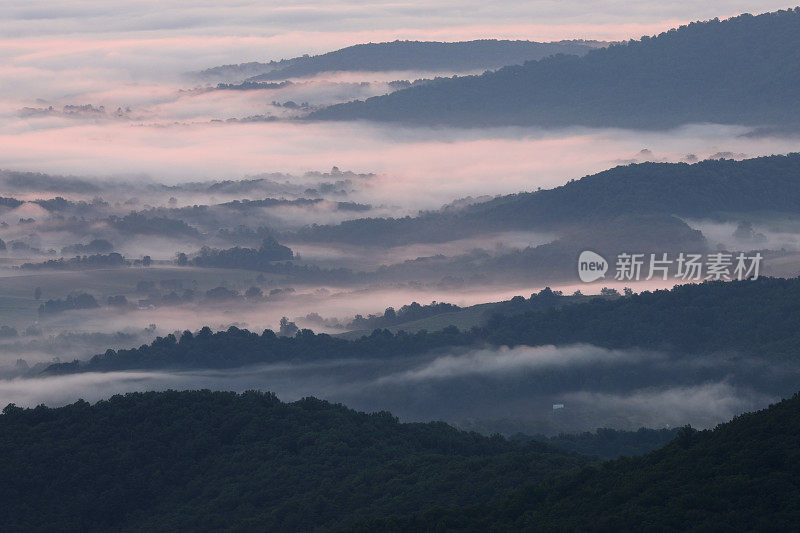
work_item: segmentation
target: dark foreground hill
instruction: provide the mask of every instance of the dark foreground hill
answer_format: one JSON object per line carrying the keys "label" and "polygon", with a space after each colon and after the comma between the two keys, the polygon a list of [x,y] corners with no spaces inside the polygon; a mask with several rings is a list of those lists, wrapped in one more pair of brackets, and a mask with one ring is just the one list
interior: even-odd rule
{"label": "dark foreground hill", "polygon": [[588,459],[564,453],[539,442],[524,443],[458,431],[442,423],[402,424],[388,413],[364,414],[311,398],[287,404],[265,393],[181,392],[127,394],[91,405],[83,401],[61,408],[20,409],[10,404],[0,417],[0,472],[4,482],[0,488],[0,528],[4,531],[319,531],[342,530],[387,531],[493,531],[792,530],[800,517],[800,396],[755,413],[744,415],[711,431],[697,432],[687,427],[662,449],[643,456],[590,465]]}
{"label": "dark foreground hill", "polygon": [[364,414],[311,398],[286,405],[270,394],[201,391],[127,394],[91,405],[82,401],[59,409],[6,407],[0,417],[0,502],[1,531],[304,531],[337,529],[358,520],[414,512],[438,505],[457,506],[495,500],[517,486],[578,467],[587,460],[537,442],[520,443],[463,432],[441,423],[401,424],[390,413]]}
{"label": "dark foreground hill", "polygon": [[579,473],[517,491],[499,505],[480,505],[469,508],[428,510],[415,516],[383,519],[362,525],[364,531],[388,530],[397,531],[794,531],[800,520],[800,397],[796,395],[762,411],[743,415],[710,431],[696,432],[687,427],[681,430],[676,439],[663,448],[640,457],[622,459],[586,468]]}
{"label": "dark foreground hill", "polygon": [[730,124],[800,124],[800,101],[796,96],[796,88],[800,83],[800,8],[755,16],[747,14],[724,21],[715,20],[690,24],[653,37],[592,51],[583,57],[560,55],[475,76],[441,79],[432,83],[361,101],[336,105],[313,113],[310,118],[324,120],[347,120],[360,119],[463,126],[518,125],[564,126],[571,125],[657,128],[669,128],[688,123],[708,122]]}

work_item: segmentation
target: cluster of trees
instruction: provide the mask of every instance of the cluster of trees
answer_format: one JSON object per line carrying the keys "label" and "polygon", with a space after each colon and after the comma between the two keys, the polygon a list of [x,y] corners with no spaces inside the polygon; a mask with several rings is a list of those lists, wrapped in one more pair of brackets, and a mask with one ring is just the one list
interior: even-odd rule
{"label": "cluster of trees", "polygon": [[7,243],[0,238],[0,251],[5,251],[10,248],[13,252],[28,251],[43,255],[55,255],[56,251],[51,249],[47,250],[43,250],[33,246],[22,240],[13,240]]}
{"label": "cluster of trees", "polygon": [[62,255],[69,255],[73,254],[77,255],[110,253],[114,249],[113,244],[107,240],[103,239],[94,239],[87,244],[78,243],[64,247],[61,250]]}
{"label": "cluster of trees", "polygon": [[382,315],[369,314],[366,318],[361,315],[356,315],[353,320],[346,325],[346,329],[357,330],[383,328],[448,312],[457,311],[461,309],[459,306],[447,303],[435,301],[427,305],[421,305],[416,302],[403,306],[397,311],[391,307],[387,308]]}
{"label": "cluster of trees", "polygon": [[289,87],[294,85],[294,83],[290,81],[284,81],[277,83],[261,82],[248,80],[243,82],[234,84],[232,83],[218,83],[216,87],[217,90],[236,90],[240,91],[255,90],[271,90]]}
{"label": "cluster of trees", "polygon": [[[256,200],[236,200],[219,205],[228,208],[243,211],[254,208],[274,207],[283,206],[308,207],[316,205],[327,201],[320,198],[306,199],[308,198],[298,198],[293,200],[270,198]],[[368,211],[372,209],[372,205],[340,201],[331,203],[338,211]]]}
{"label": "cluster of trees", "polygon": [[[271,329],[259,334],[235,328],[215,333],[206,327],[196,335],[186,331],[179,339],[172,335],[158,339],[150,345],[131,350],[109,351],[86,362],[63,363],[51,366],[52,373],[166,367],[197,367],[218,368],[279,361],[406,356],[444,347],[475,346],[559,345],[586,343],[608,348],[638,348],[698,354],[711,354],[733,350],[741,354],[768,358],[797,359],[800,331],[795,326],[800,314],[800,278],[788,279],[762,278],[756,281],[712,282],[676,286],[670,291],[662,290],[621,297],[597,297],[572,305],[563,305],[570,297],[546,293],[531,297],[529,310],[518,314],[493,316],[486,326],[461,331],[453,325],[436,332],[419,331],[413,334],[379,329],[356,340],[346,340],[301,329],[294,338],[278,337]],[[527,304],[512,300],[510,310]]]}
{"label": "cluster of trees", "polygon": [[[246,300],[250,301],[279,300],[294,293],[295,289],[291,287],[279,288],[274,288],[265,293],[261,287],[254,285],[243,291],[232,289],[222,285],[203,291],[199,289],[196,280],[189,281],[180,279],[165,279],[158,282],[147,280],[138,281],[135,288],[135,293],[140,296],[139,305],[156,307],[177,305],[197,301],[209,303],[214,303]],[[125,296],[109,296],[109,305],[120,307],[131,306]],[[263,277],[259,276],[257,282],[263,282]]]}
{"label": "cluster of trees", "polygon": [[270,269],[270,262],[277,261],[289,260],[295,257],[291,249],[278,243],[273,237],[267,237],[262,242],[261,246],[257,249],[238,247],[222,250],[203,247],[198,255],[189,261],[179,255],[178,264],[186,262],[201,267],[250,269],[248,270],[261,270]]}
{"label": "cluster of trees", "polygon": [[196,238],[200,235],[197,229],[189,225],[185,221],[161,217],[148,217],[140,213],[133,212],[123,217],[113,215],[108,218],[109,225],[121,233],[139,235],[161,235],[173,237],[187,237]]}
{"label": "cluster of trees", "polygon": [[42,316],[59,313],[70,310],[92,309],[100,307],[97,301],[90,293],[80,293],[70,294],[64,299],[50,299],[40,305],[37,312]]}
{"label": "cluster of trees", "polygon": [[[108,254],[101,254],[78,256],[66,259],[62,258],[50,260],[38,263],[25,263],[19,267],[23,270],[38,270],[42,269],[65,270],[76,270],[98,268],[109,268],[127,266],[131,264],[120,253],[113,252]],[[145,266],[149,266],[152,262],[148,255],[140,262]]]}
{"label": "cluster of trees", "polygon": [[672,128],[682,124],[704,122],[735,124],[799,124],[800,104],[795,97],[795,87],[800,83],[797,50],[800,46],[800,8],[755,16],[747,14],[724,21],[716,20],[690,24],[658,35],[591,51],[583,57],[559,55],[474,76],[437,79],[430,83],[361,101],[331,106],[312,113],[311,119],[346,120],[360,119],[474,126],[501,125],[522,125]]}

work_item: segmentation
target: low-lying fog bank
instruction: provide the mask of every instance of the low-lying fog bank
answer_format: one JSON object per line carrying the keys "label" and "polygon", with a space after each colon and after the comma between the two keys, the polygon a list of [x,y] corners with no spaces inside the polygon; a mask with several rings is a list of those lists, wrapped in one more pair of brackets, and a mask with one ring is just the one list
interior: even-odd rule
{"label": "low-lying fog bank", "polygon": [[582,431],[605,427],[629,429],[690,424],[700,428],[711,427],[742,412],[766,406],[771,401],[794,390],[797,366],[778,368],[750,359],[727,356],[712,357],[670,356],[653,352],[608,350],[591,346],[505,348],[428,354],[416,357],[270,365],[222,371],[92,373],[0,381],[0,403],[61,405],[82,398],[92,401],[128,391],[207,388],[240,391],[251,389],[271,390],[286,402],[312,395],[367,411],[388,410],[405,420],[443,420],[487,432],[496,431],[552,434],[562,431]]}

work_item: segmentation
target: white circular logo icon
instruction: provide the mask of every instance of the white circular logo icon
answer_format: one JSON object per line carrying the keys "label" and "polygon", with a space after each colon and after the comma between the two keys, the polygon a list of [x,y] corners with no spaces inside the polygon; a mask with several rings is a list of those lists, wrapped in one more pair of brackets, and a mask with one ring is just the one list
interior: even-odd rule
{"label": "white circular logo icon", "polygon": [[608,269],[608,262],[601,255],[589,250],[581,252],[578,261],[578,274],[581,281],[588,283],[603,278]]}

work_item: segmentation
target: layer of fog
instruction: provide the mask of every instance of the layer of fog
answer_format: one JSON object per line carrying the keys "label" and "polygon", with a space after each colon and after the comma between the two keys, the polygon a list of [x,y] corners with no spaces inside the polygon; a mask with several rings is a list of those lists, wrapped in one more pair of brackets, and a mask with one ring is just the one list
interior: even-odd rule
{"label": "layer of fog", "polygon": [[788,252],[795,252],[800,251],[800,220],[793,216],[788,215],[782,218],[776,215],[762,216],[756,214],[752,216],[742,216],[740,222],[721,222],[706,220],[685,220],[691,227],[702,231],[712,246],[722,249],[753,250],[784,250]]}
{"label": "layer of fog", "polygon": [[480,130],[422,129],[353,123],[314,124],[274,123],[205,124],[158,126],[134,126],[119,124],[63,124],[58,127],[11,132],[0,126],[0,160],[5,168],[53,173],[125,178],[134,175],[150,175],[150,181],[172,183],[216,178],[235,179],[265,172],[285,172],[300,176],[309,170],[329,169],[334,166],[362,173],[379,173],[347,200],[401,207],[401,211],[412,214],[419,209],[434,209],[460,197],[504,194],[555,186],[575,178],[610,168],[624,160],[652,160],[677,161],[701,159],[727,153],[754,156],[794,151],[798,142],[792,137],[744,137],[745,128],[726,126],[690,126],[667,132],[642,132],[621,130],[502,128]]}
{"label": "layer of fog", "polygon": [[527,232],[519,231],[488,234],[477,237],[432,244],[416,244],[392,247],[378,247],[347,245],[326,246],[318,243],[286,243],[298,255],[305,260],[319,261],[341,267],[363,270],[372,270],[382,265],[389,265],[424,257],[429,257],[441,254],[450,257],[466,253],[478,249],[497,254],[506,253],[510,250],[532,246],[536,246],[550,242],[554,239],[554,235],[538,232]]}
{"label": "layer of fog", "polygon": [[[406,420],[441,419],[491,430],[491,425],[524,428],[530,433],[551,434],[560,431],[581,431],[604,427],[631,429],[642,426],[662,427],[689,423],[696,427],[711,427],[744,411],[760,408],[798,388],[798,365],[772,364],[729,356],[679,356],[637,351],[612,351],[590,346],[546,346],[431,354],[416,357],[381,360],[345,360],[320,363],[282,364],[223,371],[97,373],[0,381],[0,404],[14,403],[27,406],[39,404],[59,405],[83,398],[92,401],[128,391],[205,388],[240,391],[251,389],[271,390],[286,402],[311,395],[367,411],[388,410]],[[564,404],[564,409],[553,410],[553,404]]]}
{"label": "layer of fog", "polygon": [[[265,329],[279,330],[279,321],[285,316],[301,328],[309,328],[318,333],[342,334],[356,315],[382,315],[387,307],[398,309],[412,302],[427,304],[433,301],[449,303],[463,307],[538,293],[543,286],[523,283],[488,284],[484,283],[461,285],[408,283],[358,286],[351,288],[324,287],[281,282],[279,278],[258,281],[256,272],[168,267],[90,271],[54,272],[25,274],[6,270],[0,280],[0,325],[16,329],[18,336],[0,341],[0,375],[19,375],[27,373],[17,368],[17,361],[22,358],[28,366],[51,362],[57,357],[62,361],[85,360],[108,349],[133,348],[170,333],[178,335],[184,330],[197,331],[206,325],[216,332],[234,326],[260,333]],[[675,281],[654,280],[639,282],[603,280],[590,284],[551,285],[569,295],[578,289],[584,294],[599,294],[602,288],[611,287],[621,292],[625,286],[637,291],[671,288]],[[94,296],[101,306],[97,309],[64,311],[60,313],[39,315],[36,308],[45,300],[62,298],[85,291]],[[167,295],[178,280],[182,280],[178,295],[187,287],[195,291],[195,300],[178,305],[151,305],[153,290],[139,291],[136,286],[142,281],[155,283],[156,294]],[[262,299],[217,301],[207,299],[204,291],[221,286],[242,293],[252,286],[260,286],[266,296]],[[463,328],[479,325],[489,316],[474,313],[458,320]],[[130,305],[127,309],[106,307],[107,297],[125,295]],[[413,325],[394,327],[412,331],[424,326]],[[42,288],[41,300],[33,300],[36,287]]]}

